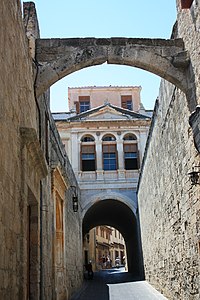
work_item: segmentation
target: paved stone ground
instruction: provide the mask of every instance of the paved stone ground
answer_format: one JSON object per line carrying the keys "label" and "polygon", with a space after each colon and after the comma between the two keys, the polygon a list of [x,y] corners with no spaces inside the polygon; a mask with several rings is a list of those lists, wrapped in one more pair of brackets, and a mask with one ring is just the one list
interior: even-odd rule
{"label": "paved stone ground", "polygon": [[134,278],[131,274],[127,272],[122,268],[119,269],[103,270],[94,274],[94,280],[85,280],[84,284],[81,290],[75,295],[70,299],[73,300],[133,300],[168,300],[164,296],[157,291],[149,284],[145,281],[137,281],[137,278]]}

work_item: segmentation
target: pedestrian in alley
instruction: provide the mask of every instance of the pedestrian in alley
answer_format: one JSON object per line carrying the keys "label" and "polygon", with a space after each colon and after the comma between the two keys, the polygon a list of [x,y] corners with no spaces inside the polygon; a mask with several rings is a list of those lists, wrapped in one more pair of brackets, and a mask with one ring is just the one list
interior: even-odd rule
{"label": "pedestrian in alley", "polygon": [[90,260],[88,264],[87,264],[88,278],[89,279],[93,279],[94,273],[93,274],[92,264]]}

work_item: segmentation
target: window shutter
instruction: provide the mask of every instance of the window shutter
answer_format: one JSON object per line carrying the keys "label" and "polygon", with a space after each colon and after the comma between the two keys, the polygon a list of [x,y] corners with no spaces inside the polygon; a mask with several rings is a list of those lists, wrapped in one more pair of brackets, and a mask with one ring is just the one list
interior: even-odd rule
{"label": "window shutter", "polygon": [[126,109],[126,102],[124,101],[121,102],[121,107]]}
{"label": "window shutter", "polygon": [[121,96],[121,107],[126,109],[127,107],[127,101],[132,101],[132,95],[123,95],[125,96]]}
{"label": "window shutter", "polygon": [[78,101],[74,102],[76,108],[76,112],[77,114],[80,113],[80,106]]}
{"label": "window shutter", "polygon": [[103,153],[115,153],[116,151],[116,146],[114,143],[113,145],[111,144],[107,145],[103,145]]}
{"label": "window shutter", "polygon": [[124,144],[124,152],[128,153],[133,152],[137,152],[137,144]]}
{"label": "window shutter", "polygon": [[79,102],[84,101],[90,101],[90,96],[79,96]]}
{"label": "window shutter", "polygon": [[81,150],[82,153],[95,153],[95,145],[82,145]]}
{"label": "window shutter", "polygon": [[181,0],[181,8],[184,9],[189,9],[191,7],[193,0]]}

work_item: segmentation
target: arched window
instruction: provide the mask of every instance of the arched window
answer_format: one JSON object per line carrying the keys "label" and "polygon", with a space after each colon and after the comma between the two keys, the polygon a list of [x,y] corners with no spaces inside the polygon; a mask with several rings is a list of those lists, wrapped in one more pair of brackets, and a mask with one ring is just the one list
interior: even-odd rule
{"label": "arched window", "polygon": [[124,166],[126,170],[135,170],[139,169],[139,157],[137,141],[137,137],[133,134],[128,134],[123,137],[124,142]]}
{"label": "arched window", "polygon": [[102,141],[116,141],[116,138],[112,135],[105,135],[102,139]]}
{"label": "arched window", "polygon": [[80,140],[83,142],[94,142],[95,140],[93,136],[85,136]]}
{"label": "arched window", "polygon": [[126,134],[123,139],[125,141],[137,140],[137,138],[134,134],[128,133],[130,134]]}
{"label": "arched window", "polygon": [[96,169],[96,161],[95,144],[95,140],[93,136],[87,135],[81,139],[81,170],[84,171],[95,171]]}
{"label": "arched window", "polygon": [[103,168],[105,171],[112,170],[116,170],[117,168],[117,157],[116,142],[116,138],[112,135],[105,135],[102,139],[102,144],[103,150],[102,148],[103,156]]}

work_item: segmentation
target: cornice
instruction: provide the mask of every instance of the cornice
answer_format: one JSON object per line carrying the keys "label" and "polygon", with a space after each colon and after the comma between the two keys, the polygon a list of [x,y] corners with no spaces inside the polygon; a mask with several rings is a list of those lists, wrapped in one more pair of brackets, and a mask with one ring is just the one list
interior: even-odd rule
{"label": "cornice", "polygon": [[149,126],[151,122],[151,119],[136,120],[132,119],[133,120],[90,120],[92,121],[86,120],[76,121],[70,122],[56,121],[57,126],[59,129],[62,128],[81,128],[90,126],[91,127],[106,127],[108,126],[117,127],[121,125],[124,125],[128,127],[132,126],[136,126],[140,125]]}

